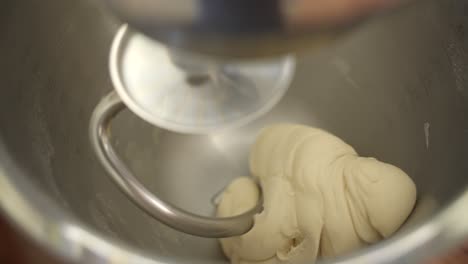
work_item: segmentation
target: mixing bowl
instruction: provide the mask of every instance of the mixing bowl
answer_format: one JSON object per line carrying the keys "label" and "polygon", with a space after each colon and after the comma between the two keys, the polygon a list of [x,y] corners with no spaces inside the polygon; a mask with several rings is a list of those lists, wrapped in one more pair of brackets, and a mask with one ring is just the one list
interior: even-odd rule
{"label": "mixing bowl", "polygon": [[[126,110],[114,120],[112,130],[115,148],[139,179],[150,190],[161,198],[188,211],[204,215],[212,215],[220,191],[233,178],[248,174],[247,160],[249,147],[259,129],[268,124],[280,122],[296,122],[323,128],[342,138],[364,156],[373,156],[402,168],[414,179],[419,191],[416,209],[403,228],[392,238],[349,255],[327,261],[341,263],[420,263],[462,243],[468,234],[468,56],[468,2],[455,0],[435,1],[423,1],[397,13],[370,21],[321,51],[299,54],[295,77],[286,95],[272,111],[249,125],[204,136],[177,134],[151,126]],[[42,1],[8,0],[3,2],[0,11],[0,204],[2,215],[14,229],[36,263],[45,258],[52,258],[59,262],[100,263],[227,263],[216,240],[187,235],[167,227],[148,216],[126,198],[110,180],[98,162],[90,146],[87,130],[90,116],[99,99],[113,89],[109,78],[107,62],[111,41],[120,24],[97,1],[46,0]]]}

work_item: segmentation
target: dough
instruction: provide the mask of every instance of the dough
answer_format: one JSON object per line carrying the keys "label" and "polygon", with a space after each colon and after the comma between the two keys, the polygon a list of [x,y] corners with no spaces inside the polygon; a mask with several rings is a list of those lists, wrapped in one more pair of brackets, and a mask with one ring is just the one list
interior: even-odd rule
{"label": "dough", "polygon": [[[416,198],[416,187],[410,178],[399,168],[372,158],[359,157],[355,150],[340,139],[324,131],[314,128],[300,125],[280,124],[263,129],[250,152],[250,168],[253,178],[259,182],[262,188],[264,203],[264,210],[255,216],[255,223],[252,229],[244,235],[220,240],[225,255],[234,263],[301,263],[305,261],[312,264],[317,257],[329,257],[343,254],[376,242],[391,235],[402,225],[413,209]],[[223,195],[216,214],[221,217],[233,216],[247,211],[255,205],[259,198],[259,192],[253,179],[245,177],[235,180],[229,185]]]}

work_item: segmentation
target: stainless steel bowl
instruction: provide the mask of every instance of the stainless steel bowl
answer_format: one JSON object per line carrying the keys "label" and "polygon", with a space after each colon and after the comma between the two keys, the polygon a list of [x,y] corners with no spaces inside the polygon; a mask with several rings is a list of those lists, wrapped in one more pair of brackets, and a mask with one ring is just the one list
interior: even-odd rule
{"label": "stainless steel bowl", "polygon": [[[468,119],[468,19],[465,14],[468,6],[464,1],[446,0],[442,1],[423,1],[400,13],[368,23],[335,45],[319,53],[303,54],[299,59],[295,80],[285,97],[268,115],[246,127],[207,136],[180,135],[154,128],[128,112],[119,116],[113,127],[116,148],[136,175],[152,192],[182,208],[200,214],[210,215],[214,209],[213,198],[232,178],[247,174],[247,152],[258,129],[271,122],[299,122],[324,128],[345,139],[363,155],[369,155],[400,166],[413,178],[419,189],[418,205],[412,217],[401,231],[391,239],[334,261],[341,263],[416,263],[460,244],[468,236]],[[117,189],[97,162],[88,140],[87,127],[92,110],[102,96],[111,90],[107,66],[109,47],[119,24],[95,1],[48,0],[44,1],[6,0],[0,10],[0,168],[0,207],[2,213],[30,243],[58,259],[83,263],[225,263],[216,240],[193,237],[173,230],[157,222],[138,209]]]}

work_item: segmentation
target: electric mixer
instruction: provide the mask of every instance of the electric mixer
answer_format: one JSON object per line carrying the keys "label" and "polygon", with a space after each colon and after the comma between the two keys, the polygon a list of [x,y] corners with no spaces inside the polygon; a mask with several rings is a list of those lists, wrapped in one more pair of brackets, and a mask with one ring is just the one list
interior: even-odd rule
{"label": "electric mixer", "polygon": [[181,133],[208,133],[217,130],[245,124],[271,109],[281,98],[286,91],[294,74],[295,60],[292,53],[327,43],[375,12],[395,6],[399,1],[365,0],[336,0],[332,1],[292,0],[227,1],[211,0],[140,0],[136,1],[120,0],[107,0],[111,9],[131,26],[123,25],[115,37],[110,54],[110,73],[115,89],[98,104],[91,119],[90,130],[91,140],[99,159],[114,181],[131,200],[159,221],[186,233],[207,237],[226,237],[239,235],[248,231],[253,223],[253,215],[261,210],[261,203],[247,213],[229,218],[213,218],[198,216],[182,210],[159,199],[148,191],[132,174],[113,149],[110,141],[109,128],[111,119],[126,107],[151,124]]}

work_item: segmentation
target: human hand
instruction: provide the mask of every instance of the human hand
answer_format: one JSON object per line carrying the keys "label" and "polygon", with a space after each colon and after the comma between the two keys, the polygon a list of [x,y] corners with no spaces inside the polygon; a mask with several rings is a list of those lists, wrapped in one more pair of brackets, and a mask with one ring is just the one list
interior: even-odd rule
{"label": "human hand", "polygon": [[427,264],[464,264],[468,263],[468,243],[456,250],[451,252],[445,256],[440,258],[437,258],[428,262]]}
{"label": "human hand", "polygon": [[297,26],[314,26],[336,24],[343,23],[357,18],[364,17],[376,12],[395,7],[404,3],[408,0],[285,0],[281,2],[285,5],[284,11],[286,9],[286,20],[287,24]]}

